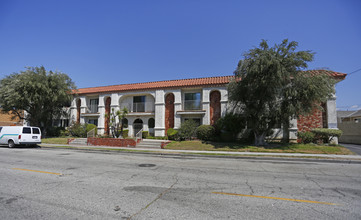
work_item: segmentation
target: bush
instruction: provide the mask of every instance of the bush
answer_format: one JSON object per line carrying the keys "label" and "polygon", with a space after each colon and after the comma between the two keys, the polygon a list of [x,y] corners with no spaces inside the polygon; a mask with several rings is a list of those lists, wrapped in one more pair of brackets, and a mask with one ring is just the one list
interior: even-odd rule
{"label": "bush", "polygon": [[167,131],[167,136],[169,140],[175,140],[177,136],[178,132],[179,131],[172,128],[169,128]]}
{"label": "bush", "polygon": [[61,134],[64,130],[65,132],[65,128],[61,127],[50,127],[52,128],[48,128],[46,136],[51,137],[57,137],[61,136]]}
{"label": "bush", "polygon": [[178,137],[181,141],[184,140],[190,140],[195,137],[195,131],[197,128],[197,123],[193,120],[188,120],[184,122],[183,122],[178,132]]}
{"label": "bush", "polygon": [[87,133],[87,125],[85,124],[75,123],[71,126],[70,126],[68,130],[69,130],[70,134],[74,137],[84,137],[82,138],[86,137]]}
{"label": "bush", "polygon": [[123,138],[127,138],[128,136],[129,130],[128,129],[124,129],[123,132],[122,136]]}
{"label": "bush", "polygon": [[95,137],[97,134],[97,126],[93,124],[87,124],[86,127],[86,131],[87,133],[95,128]]}
{"label": "bush", "polygon": [[212,139],[214,137],[215,133],[215,128],[213,126],[209,125],[200,125],[195,131],[197,138],[203,141],[208,141]]}
{"label": "bush", "polygon": [[316,139],[318,140],[322,140],[326,142],[331,143],[334,137],[340,137],[342,135],[342,131],[337,129],[318,128],[316,128],[311,131],[315,136]]}
{"label": "bush", "polygon": [[299,132],[297,133],[297,137],[300,139],[301,143],[307,144],[310,143],[314,142],[315,138],[315,134],[311,132],[307,131],[305,132]]}
{"label": "bush", "polygon": [[142,137],[143,139],[147,137],[148,135],[149,137],[149,132],[147,131],[142,131]]}
{"label": "bush", "polygon": [[234,140],[239,133],[246,127],[246,122],[245,118],[238,114],[228,113],[226,115],[218,120],[215,125],[216,131],[216,135],[225,136],[221,134],[223,133],[227,133],[226,135],[227,137],[227,141],[230,141],[230,139]]}

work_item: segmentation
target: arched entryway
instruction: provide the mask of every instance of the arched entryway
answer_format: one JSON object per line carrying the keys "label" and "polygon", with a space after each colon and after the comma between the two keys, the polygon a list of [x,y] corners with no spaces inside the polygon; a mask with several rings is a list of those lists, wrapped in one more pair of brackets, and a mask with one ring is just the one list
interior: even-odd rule
{"label": "arched entryway", "polygon": [[133,124],[134,137],[141,129],[143,129],[143,121],[140,119],[136,119]]}
{"label": "arched entryway", "polygon": [[105,103],[105,113],[107,117],[105,119],[105,134],[108,135],[109,135],[110,131],[109,133],[110,128],[109,130],[110,113],[110,109],[111,99],[110,97],[107,97]]}
{"label": "arched entryway", "polygon": [[79,123],[80,123],[80,117],[81,105],[81,101],[79,98],[77,101],[77,105],[76,103],[77,107],[77,118],[76,122]]}
{"label": "arched entryway", "polygon": [[166,133],[169,128],[174,128],[174,95],[175,94],[171,93],[167,95],[165,101],[165,131]]}
{"label": "arched entryway", "polygon": [[217,120],[221,117],[221,105],[220,101],[221,99],[221,95],[219,91],[212,91],[210,95],[210,124],[213,125],[214,125]]}

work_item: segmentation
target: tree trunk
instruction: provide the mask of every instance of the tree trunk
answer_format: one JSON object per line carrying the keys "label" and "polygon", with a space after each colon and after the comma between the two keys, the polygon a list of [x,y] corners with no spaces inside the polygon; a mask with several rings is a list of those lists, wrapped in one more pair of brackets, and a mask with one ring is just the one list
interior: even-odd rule
{"label": "tree trunk", "polygon": [[285,143],[289,143],[289,130],[290,124],[289,119],[285,119],[287,120],[283,120],[282,126],[283,128],[282,127],[283,131],[282,142]]}

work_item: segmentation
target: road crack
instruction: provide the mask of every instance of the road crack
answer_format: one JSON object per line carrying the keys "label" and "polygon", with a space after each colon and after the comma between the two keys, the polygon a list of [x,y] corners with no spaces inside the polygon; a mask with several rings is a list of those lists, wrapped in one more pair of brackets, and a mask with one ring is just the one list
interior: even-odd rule
{"label": "road crack", "polygon": [[170,191],[174,186],[175,185],[178,183],[178,179],[176,178],[175,182],[169,187],[163,191],[153,200],[144,207],[134,214],[129,217],[128,220],[129,220],[136,216],[137,215],[138,215],[145,210],[155,202],[160,199],[163,195]]}

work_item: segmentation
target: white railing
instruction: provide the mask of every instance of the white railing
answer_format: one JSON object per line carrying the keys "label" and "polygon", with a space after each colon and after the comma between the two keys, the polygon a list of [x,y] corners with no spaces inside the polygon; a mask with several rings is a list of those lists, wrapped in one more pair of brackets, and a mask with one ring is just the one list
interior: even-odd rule
{"label": "white railing", "polygon": [[142,135],[143,129],[140,130],[140,132],[139,130],[135,136],[137,144],[139,139],[141,142],[142,138]]}
{"label": "white railing", "polygon": [[184,100],[183,103],[183,110],[199,110],[203,109],[201,107],[201,101],[199,100]]}
{"label": "white railing", "polygon": [[134,103],[121,103],[120,105],[120,109],[123,109],[125,107],[127,108],[129,112],[153,112],[155,111],[154,102],[136,102]]}
{"label": "white railing", "polygon": [[95,129],[97,128],[95,128],[93,129],[88,132],[87,133],[87,138],[91,137],[95,137]]}

